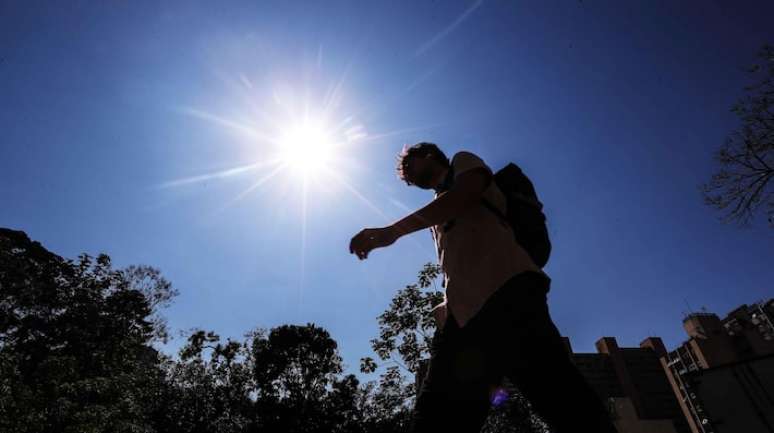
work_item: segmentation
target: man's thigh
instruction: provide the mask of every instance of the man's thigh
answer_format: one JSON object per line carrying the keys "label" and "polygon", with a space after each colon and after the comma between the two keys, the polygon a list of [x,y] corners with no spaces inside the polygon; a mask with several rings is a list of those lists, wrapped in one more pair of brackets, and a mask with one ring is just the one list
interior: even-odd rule
{"label": "man's thigh", "polygon": [[505,335],[501,344],[495,346],[500,353],[496,358],[504,363],[501,369],[531,403],[534,410],[558,432],[580,431],[597,432],[612,432],[614,429],[608,419],[601,402],[572,362],[559,332],[550,317],[545,299],[534,298],[530,301],[525,301],[524,306],[529,305],[529,311],[508,323],[509,332]]}
{"label": "man's thigh", "polygon": [[443,330],[436,333],[433,343],[430,363],[416,402],[413,424],[413,432],[453,431],[463,433],[478,432],[485,420],[490,407],[489,394],[493,384],[499,382],[499,378],[494,377],[487,349],[457,327],[452,315]]}

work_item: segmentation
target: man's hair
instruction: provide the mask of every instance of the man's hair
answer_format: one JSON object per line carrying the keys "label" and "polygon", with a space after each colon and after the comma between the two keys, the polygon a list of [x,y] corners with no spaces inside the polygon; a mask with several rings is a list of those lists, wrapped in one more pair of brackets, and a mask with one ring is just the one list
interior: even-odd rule
{"label": "man's hair", "polygon": [[405,145],[397,158],[397,173],[399,178],[411,186],[411,182],[406,177],[406,169],[409,158],[414,157],[422,158],[429,157],[435,160],[445,166],[449,166],[449,161],[446,155],[440,150],[436,144],[428,142],[420,142],[410,146]]}

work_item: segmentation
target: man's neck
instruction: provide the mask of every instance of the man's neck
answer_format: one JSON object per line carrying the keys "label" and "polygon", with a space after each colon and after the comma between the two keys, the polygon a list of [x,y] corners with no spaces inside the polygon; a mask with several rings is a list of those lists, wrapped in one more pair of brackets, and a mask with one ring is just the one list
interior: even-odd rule
{"label": "man's neck", "polygon": [[450,175],[450,169],[451,168],[447,167],[442,169],[438,176],[436,186],[434,189],[437,193],[441,190],[445,189],[446,185],[449,180],[449,179],[446,178]]}

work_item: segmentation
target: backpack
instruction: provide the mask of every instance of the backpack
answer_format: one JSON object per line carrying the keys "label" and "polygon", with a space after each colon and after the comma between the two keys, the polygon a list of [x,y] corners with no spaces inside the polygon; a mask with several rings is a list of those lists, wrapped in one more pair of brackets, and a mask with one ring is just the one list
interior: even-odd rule
{"label": "backpack", "polygon": [[[535,264],[542,268],[547,264],[551,250],[551,245],[546,224],[546,218],[542,210],[543,206],[539,200],[531,181],[516,164],[510,163],[493,174],[493,180],[506,198],[506,211],[504,215],[497,207],[482,198],[483,205],[512,227],[517,243],[525,249]],[[454,176],[452,167],[449,173],[444,189],[449,189]]]}

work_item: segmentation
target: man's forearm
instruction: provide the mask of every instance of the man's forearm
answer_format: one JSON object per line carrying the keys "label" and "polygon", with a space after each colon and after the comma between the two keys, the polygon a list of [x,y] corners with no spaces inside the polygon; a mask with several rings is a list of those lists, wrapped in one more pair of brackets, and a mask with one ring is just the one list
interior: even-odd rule
{"label": "man's forearm", "polygon": [[392,225],[399,237],[436,225],[443,223],[457,216],[468,205],[470,201],[457,191],[450,191],[443,194],[422,208],[396,222]]}
{"label": "man's forearm", "polygon": [[481,200],[482,193],[491,181],[491,173],[486,168],[482,167],[461,174],[452,188],[419,210],[398,221],[391,226],[396,238],[436,225],[443,223],[455,217]]}

